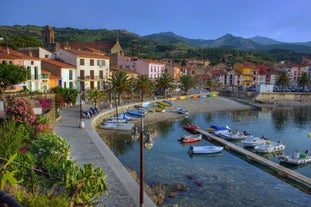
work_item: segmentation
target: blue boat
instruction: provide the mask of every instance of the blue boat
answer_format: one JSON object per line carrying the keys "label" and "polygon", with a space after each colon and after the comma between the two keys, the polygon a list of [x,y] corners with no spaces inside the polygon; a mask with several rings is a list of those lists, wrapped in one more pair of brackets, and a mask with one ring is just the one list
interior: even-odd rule
{"label": "blue boat", "polygon": [[173,106],[173,103],[172,102],[167,100],[163,100],[163,102],[167,103],[171,106]]}
{"label": "blue boat", "polygon": [[127,114],[134,116],[143,117],[144,115],[144,113],[140,111],[136,110],[129,110],[128,109]]}

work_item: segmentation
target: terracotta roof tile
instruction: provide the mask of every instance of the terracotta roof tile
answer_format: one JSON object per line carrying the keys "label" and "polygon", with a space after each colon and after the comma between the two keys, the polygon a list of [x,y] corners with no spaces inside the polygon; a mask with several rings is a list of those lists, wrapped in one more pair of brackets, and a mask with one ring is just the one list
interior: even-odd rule
{"label": "terracotta roof tile", "polygon": [[99,54],[86,51],[80,50],[70,49],[65,50],[80,57],[92,58],[105,59],[110,59],[110,57],[104,55],[104,52],[103,54]]}
{"label": "terracotta roof tile", "polygon": [[49,59],[41,59],[42,61],[50,64],[53,65],[63,68],[72,68],[76,69],[76,67],[74,66],[59,60]]}

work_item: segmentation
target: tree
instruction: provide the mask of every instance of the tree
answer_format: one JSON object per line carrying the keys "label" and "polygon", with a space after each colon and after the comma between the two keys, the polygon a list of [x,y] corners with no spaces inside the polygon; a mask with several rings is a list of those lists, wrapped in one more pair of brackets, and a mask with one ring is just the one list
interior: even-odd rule
{"label": "tree", "polygon": [[146,74],[140,74],[137,79],[134,80],[134,91],[138,92],[140,94],[141,102],[145,101],[144,100],[144,98],[147,94],[151,94],[153,89],[155,88],[154,84],[149,78]]}
{"label": "tree", "polygon": [[0,64],[0,99],[4,100],[4,91],[8,89],[10,86],[24,82],[27,80],[27,70],[26,68],[22,66],[12,65]]}
{"label": "tree", "polygon": [[105,97],[105,96],[104,92],[97,89],[95,89],[88,91],[86,94],[86,95],[89,101],[93,102],[96,108],[98,106],[98,102]]}
{"label": "tree", "polygon": [[118,99],[118,105],[120,105],[121,101],[121,94],[123,94],[125,92],[130,92],[131,90],[131,83],[126,73],[122,71],[118,71],[118,72],[113,73],[109,81],[111,85],[111,88],[107,90],[109,91],[107,92],[114,93],[117,95]]}
{"label": "tree", "polygon": [[27,47],[42,47],[43,45],[42,41],[40,41],[37,39],[31,36],[27,35],[22,35],[20,36],[12,36],[9,38],[7,39],[6,37],[1,43],[0,41],[0,45],[7,46],[7,45],[11,48],[17,50],[18,48]]}
{"label": "tree", "polygon": [[160,78],[156,79],[156,83],[157,89],[159,89],[164,95],[164,99],[166,99],[166,95],[167,89],[172,89],[176,87],[173,84],[174,80],[168,73],[164,73]]}
{"label": "tree", "polygon": [[180,77],[181,87],[185,92],[187,95],[188,90],[194,87],[196,84],[193,78],[194,77],[192,77],[188,75],[184,75]]}
{"label": "tree", "polygon": [[288,75],[286,71],[280,71],[279,74],[277,81],[277,85],[282,87],[282,91],[284,91],[284,87],[287,86],[289,86],[289,79]]}
{"label": "tree", "polygon": [[305,86],[309,86],[310,85],[310,81],[307,73],[305,71],[298,79],[298,86],[303,87],[303,91],[305,91]]}
{"label": "tree", "polygon": [[211,79],[208,79],[206,83],[206,86],[208,86],[209,90],[212,91],[213,87],[216,83],[215,80]]}

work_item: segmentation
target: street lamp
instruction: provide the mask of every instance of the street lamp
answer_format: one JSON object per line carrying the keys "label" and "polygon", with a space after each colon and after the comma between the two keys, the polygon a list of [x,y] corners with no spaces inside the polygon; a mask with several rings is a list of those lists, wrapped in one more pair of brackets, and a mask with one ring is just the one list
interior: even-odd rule
{"label": "street lamp", "polygon": [[82,94],[81,83],[80,81],[80,95],[79,93],[80,97],[80,102],[79,100],[80,104],[80,119],[79,126],[80,128],[84,128],[85,126],[82,114],[83,110],[82,109],[82,96],[81,98]]}
{"label": "street lamp", "polygon": [[140,139],[140,206],[142,207],[144,203],[144,123],[143,116],[141,116],[141,122]]}

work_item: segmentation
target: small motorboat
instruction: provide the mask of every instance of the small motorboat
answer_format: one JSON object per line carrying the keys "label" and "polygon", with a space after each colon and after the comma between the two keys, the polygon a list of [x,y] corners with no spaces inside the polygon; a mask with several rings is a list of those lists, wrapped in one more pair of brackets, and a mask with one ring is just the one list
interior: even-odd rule
{"label": "small motorboat", "polygon": [[190,154],[213,154],[220,153],[223,149],[224,147],[212,145],[207,145],[205,146],[190,146],[189,151]]}
{"label": "small motorboat", "polygon": [[283,151],[285,150],[286,145],[280,142],[271,141],[267,139],[265,144],[258,145],[254,147],[254,149],[256,152],[263,153],[271,153]]}
{"label": "small motorboat", "polygon": [[267,139],[266,141],[266,139],[262,137],[249,136],[247,137],[243,140],[240,142],[242,143],[244,147],[248,147],[250,148],[254,147],[258,145],[262,145],[266,144]]}
{"label": "small motorboat", "polygon": [[216,135],[216,134],[224,131],[225,132],[229,131],[230,129],[230,127],[226,125],[227,126],[221,126],[211,125],[210,127],[206,128],[207,131]]}
{"label": "small motorboat", "polygon": [[178,138],[178,142],[179,141],[186,144],[196,142],[198,142],[202,140],[202,134],[197,134],[193,135],[185,135]]}
{"label": "small motorboat", "polygon": [[215,134],[216,135],[226,140],[233,141],[237,141],[247,139],[245,138],[249,137],[249,135],[245,135],[245,133],[243,133],[237,130],[236,131],[226,130],[228,131],[223,130],[221,131],[216,131]]}
{"label": "small motorboat", "polygon": [[200,126],[191,124],[187,124],[183,126],[183,128],[193,133],[197,132],[194,130],[199,129],[200,129]]}
{"label": "small motorboat", "polygon": [[310,157],[309,152],[308,149],[305,153],[301,153],[298,151],[297,151],[290,155],[282,155],[278,157],[278,158],[281,163],[285,163],[295,165],[301,165],[311,163],[311,155]]}
{"label": "small motorboat", "polygon": [[176,108],[176,109],[179,114],[189,114],[189,111],[181,108],[179,107]]}
{"label": "small motorboat", "polygon": [[101,123],[103,124],[99,125],[99,128],[103,129],[118,130],[132,130],[132,129],[135,125],[136,124],[128,123]]}

